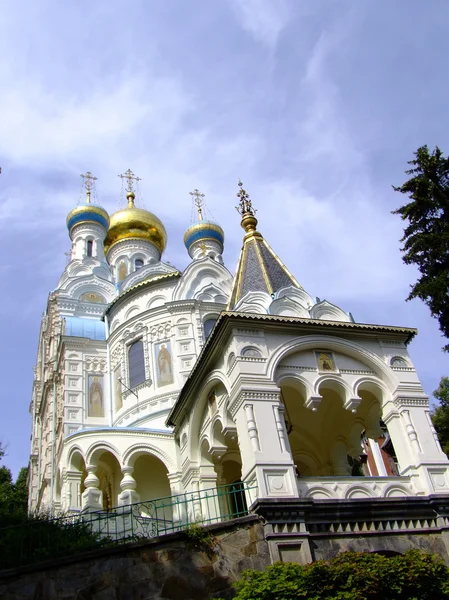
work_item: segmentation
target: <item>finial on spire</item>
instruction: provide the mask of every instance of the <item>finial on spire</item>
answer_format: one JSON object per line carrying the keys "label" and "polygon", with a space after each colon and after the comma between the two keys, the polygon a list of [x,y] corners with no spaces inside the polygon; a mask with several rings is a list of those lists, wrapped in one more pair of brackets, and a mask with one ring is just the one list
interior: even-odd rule
{"label": "finial on spire", "polygon": [[93,176],[91,172],[89,171],[88,171],[84,174],[80,174],[83,179],[83,184],[86,190],[86,202],[90,204],[91,202],[91,192],[94,187],[94,183],[97,179],[97,177]]}
{"label": "finial on spire", "polygon": [[236,207],[236,209],[242,217],[241,224],[247,234],[251,234],[256,232],[256,227],[258,222],[255,216],[257,210],[253,208],[249,195],[243,187],[243,182],[239,179],[238,185],[240,189],[238,193],[237,192],[237,197],[240,198],[239,206]]}
{"label": "finial on spire", "polygon": [[193,192],[189,192],[189,193],[193,198],[195,204],[197,208],[199,220],[202,221],[203,219],[203,199],[205,196],[205,194],[201,193],[196,187]]}
{"label": "finial on spire", "polygon": [[125,173],[118,175],[122,180],[127,179],[127,192],[126,196],[128,200],[128,208],[134,207],[134,201],[135,197],[133,180],[137,183],[142,179],[137,177],[129,168]]}
{"label": "finial on spire", "polygon": [[238,194],[237,192],[237,197],[240,198],[239,206],[235,209],[243,216],[246,214],[255,215],[256,211],[252,206],[252,202],[249,197],[249,195],[243,187],[243,182],[239,179],[238,185],[240,188]]}

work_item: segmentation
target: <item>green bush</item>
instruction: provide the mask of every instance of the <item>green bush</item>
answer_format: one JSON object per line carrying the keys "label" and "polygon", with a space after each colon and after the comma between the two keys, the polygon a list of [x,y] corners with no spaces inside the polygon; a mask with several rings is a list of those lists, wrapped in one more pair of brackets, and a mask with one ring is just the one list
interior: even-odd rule
{"label": "green bush", "polygon": [[19,513],[7,523],[7,527],[0,529],[0,570],[19,566],[53,558],[67,556],[91,549],[111,545],[111,540],[93,532],[91,526],[81,520],[75,520],[65,517],[54,519],[40,515],[36,517],[31,516],[24,518]]}
{"label": "green bush", "polygon": [[369,600],[373,599],[386,600],[436,600],[449,599],[449,570],[439,557],[416,550],[411,550],[402,555],[388,557],[378,554],[372,554],[349,552],[341,554],[329,561],[319,561],[304,566],[293,563],[276,563],[263,571],[245,570],[240,580],[234,584],[237,593],[234,600],[294,600],[302,598],[310,600]]}

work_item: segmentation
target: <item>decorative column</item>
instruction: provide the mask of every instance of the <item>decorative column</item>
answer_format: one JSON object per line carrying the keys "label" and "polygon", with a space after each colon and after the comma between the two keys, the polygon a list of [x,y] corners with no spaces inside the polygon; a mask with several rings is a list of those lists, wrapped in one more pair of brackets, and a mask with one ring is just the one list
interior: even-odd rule
{"label": "decorative column", "polygon": [[81,490],[82,474],[80,471],[68,470],[63,474],[63,486],[64,492],[63,496],[64,500],[62,509],[65,511],[77,511],[81,510],[82,506]]}
{"label": "decorative column", "polygon": [[332,448],[331,460],[332,466],[333,475],[337,476],[344,477],[350,476],[351,470],[347,458],[347,446],[344,439],[341,438],[336,440]]}
{"label": "decorative column", "polygon": [[87,512],[103,510],[102,501],[102,491],[98,488],[99,484],[99,480],[96,474],[97,465],[90,464],[85,466],[88,474],[84,482],[85,490],[82,495],[82,510]]}
{"label": "decorative column", "polygon": [[139,494],[135,491],[137,487],[137,483],[132,475],[133,471],[133,466],[123,466],[121,470],[123,475],[120,485],[121,493],[119,494],[118,503],[120,505],[127,505],[139,502],[140,498]]}
{"label": "decorative column", "polygon": [[407,433],[410,443],[416,453],[421,453],[421,448],[416,431],[411,420],[410,415],[410,411],[405,409],[401,411],[401,416],[405,424],[405,429]]}
{"label": "decorative column", "polygon": [[280,404],[278,405],[273,405],[274,416],[280,444],[281,452],[290,452],[290,447],[288,439],[288,435],[286,430],[284,412],[284,406]]}
{"label": "decorative column", "polygon": [[256,498],[279,497],[298,497],[298,488],[294,464],[289,447],[283,416],[283,405],[281,401],[279,388],[271,386],[265,386],[260,389],[242,389],[236,390],[230,400],[230,412],[237,426],[238,435],[242,461],[242,479],[248,487],[247,502],[249,507]]}
{"label": "decorative column", "polygon": [[384,409],[384,421],[388,428],[400,466],[400,475],[411,477],[411,482],[417,493],[424,494],[449,493],[449,461],[437,442],[430,419],[428,415],[429,407],[427,396],[398,396],[386,404],[390,411]]}
{"label": "decorative column", "polygon": [[439,453],[444,453],[439,440],[438,435],[431,419],[430,411],[426,410],[425,412],[428,423],[434,439],[436,448]]}
{"label": "decorative column", "polygon": [[173,520],[173,523],[183,523],[185,520],[185,496],[181,494],[181,487],[182,487],[180,474],[177,472],[175,473],[169,473],[168,476],[170,487],[173,505],[172,504],[173,512],[172,516]]}
{"label": "decorative column", "polygon": [[245,414],[246,412],[247,428],[248,432],[254,451],[259,452],[260,450],[260,445],[257,427],[255,422],[254,415],[253,404],[245,404],[244,406]]}

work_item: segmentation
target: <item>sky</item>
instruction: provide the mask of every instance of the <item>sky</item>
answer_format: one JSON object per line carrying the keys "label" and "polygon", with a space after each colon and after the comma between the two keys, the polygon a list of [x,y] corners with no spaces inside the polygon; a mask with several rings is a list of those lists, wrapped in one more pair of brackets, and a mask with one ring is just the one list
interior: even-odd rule
{"label": "sky", "polygon": [[310,295],[325,298],[352,313],[358,322],[418,327],[419,335],[408,348],[429,396],[448,371],[448,355],[441,352],[444,340],[422,301],[404,302],[418,271],[402,263],[400,250],[403,222],[391,212],[406,200],[391,188],[406,181],[404,172],[416,149],[423,144],[449,152],[449,130],[447,73],[449,4],[446,0],[382,0],[360,2],[352,0],[83,0],[68,3],[57,0],[2,0],[0,24],[0,272],[2,279],[3,330],[0,441],[9,447],[4,462],[15,473],[28,462],[31,426],[29,407],[41,315],[66,263],[70,242],[65,225],[66,214],[80,201],[81,173],[91,170],[97,177],[97,200],[112,213],[124,204],[119,174],[130,168],[140,177],[140,205],[155,213],[165,224],[169,237],[164,259],[182,269],[189,263],[182,237],[192,218],[190,191],[198,187],[206,196],[208,210],[226,231],[224,262],[234,273],[243,236],[235,206],[240,177],[257,210],[260,231]]}

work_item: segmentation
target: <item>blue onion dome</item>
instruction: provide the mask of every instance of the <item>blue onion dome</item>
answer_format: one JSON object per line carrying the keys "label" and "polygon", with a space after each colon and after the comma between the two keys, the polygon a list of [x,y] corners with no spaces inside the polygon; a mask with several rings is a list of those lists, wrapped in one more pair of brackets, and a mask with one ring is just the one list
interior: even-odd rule
{"label": "blue onion dome", "polygon": [[205,195],[201,193],[197,188],[194,191],[189,193],[193,199],[193,207],[197,212],[197,218],[187,230],[184,236],[184,242],[190,256],[198,258],[198,248],[202,256],[209,254],[208,250],[221,255],[224,247],[224,231],[218,224],[213,221],[204,218],[204,212],[205,208],[203,200]]}
{"label": "blue onion dome", "polygon": [[105,236],[109,226],[109,216],[106,210],[98,204],[91,202],[92,180],[97,179],[87,172],[87,175],[81,175],[85,178],[86,196],[86,200],[84,204],[81,204],[71,210],[67,217],[66,222],[70,237],[72,240],[72,231],[75,226],[83,223],[90,224],[88,223],[99,224],[105,229]]}
{"label": "blue onion dome", "polygon": [[194,243],[209,240],[213,240],[219,243],[223,248],[224,244],[224,231],[217,223],[207,220],[200,220],[193,223],[187,230],[184,236],[184,242],[188,252]]}
{"label": "blue onion dome", "polygon": [[106,210],[101,206],[90,203],[85,203],[87,204],[80,205],[75,208],[68,214],[66,222],[70,237],[72,238],[71,232],[75,226],[81,223],[95,223],[100,225],[107,231],[109,224],[109,216]]}

